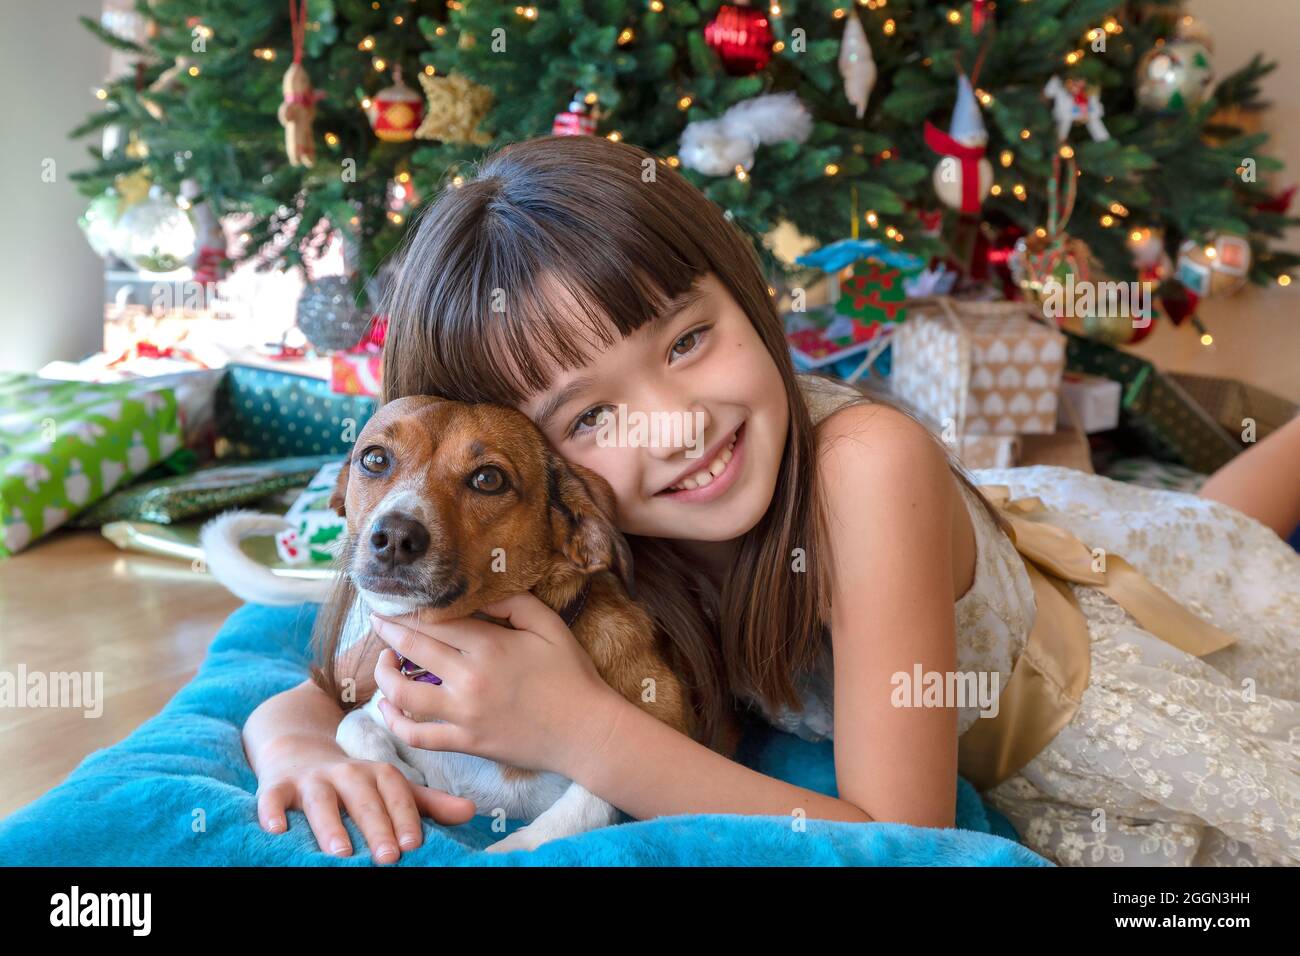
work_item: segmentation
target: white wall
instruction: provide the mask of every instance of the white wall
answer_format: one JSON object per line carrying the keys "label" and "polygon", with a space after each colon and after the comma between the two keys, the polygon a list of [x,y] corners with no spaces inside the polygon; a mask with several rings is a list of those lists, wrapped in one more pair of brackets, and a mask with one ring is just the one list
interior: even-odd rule
{"label": "white wall", "polygon": [[[79,14],[98,19],[101,5],[97,0],[0,0],[0,162],[0,370],[35,370],[53,358],[76,359],[101,348],[103,319],[103,263],[88,246],[76,222],[87,204],[66,174],[90,164],[84,148],[96,141],[94,136],[74,142],[66,134],[100,106],[92,91],[103,82],[110,51],[76,21]],[[42,180],[42,163],[49,158],[55,162],[55,182]]]}

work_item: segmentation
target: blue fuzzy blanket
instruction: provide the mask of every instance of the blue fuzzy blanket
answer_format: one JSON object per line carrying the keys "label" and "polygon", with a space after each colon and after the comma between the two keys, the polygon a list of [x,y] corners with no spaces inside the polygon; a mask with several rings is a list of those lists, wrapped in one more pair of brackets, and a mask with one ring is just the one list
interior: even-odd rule
{"label": "blue fuzzy blanket", "polygon": [[[347,821],[357,853],[340,860],[319,850],[301,812],[290,812],[290,832],[279,836],[263,833],[256,821],[256,781],[243,752],[239,730],[262,700],[305,679],[308,637],[317,605],[277,608],[248,605],[236,612],[219,632],[198,674],[163,710],[120,743],[89,755],[61,786],[0,822],[0,864],[20,865],[370,865],[359,831]],[[487,854],[478,851],[498,838],[485,817],[447,829],[425,819],[425,845],[402,856],[401,865],[940,865],[1045,866],[1051,864],[1016,842],[1015,831],[960,779],[956,829],[938,830],[895,824],[858,824],[809,820],[801,833],[786,816],[684,815],[618,825],[547,844],[533,853]],[[748,727],[740,758],[759,771],[823,793],[835,793],[832,744],[811,744],[756,723]]]}

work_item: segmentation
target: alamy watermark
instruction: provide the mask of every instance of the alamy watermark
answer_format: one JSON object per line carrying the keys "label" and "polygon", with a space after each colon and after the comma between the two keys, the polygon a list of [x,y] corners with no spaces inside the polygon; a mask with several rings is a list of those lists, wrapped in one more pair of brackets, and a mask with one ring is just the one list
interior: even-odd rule
{"label": "alamy watermark", "polygon": [[618,404],[616,412],[604,412],[596,428],[596,443],[602,447],[651,447],[686,448],[686,458],[699,458],[705,450],[703,445],[705,424],[703,412],[629,411],[625,404]]}
{"label": "alamy watermark", "polygon": [[981,718],[995,718],[999,711],[1001,674],[995,671],[924,671],[919,661],[910,672],[898,671],[891,676],[891,705],[897,707],[936,707],[978,708]]}
{"label": "alamy watermark", "polygon": [[86,718],[99,718],[103,711],[103,672],[28,672],[25,664],[19,664],[16,672],[0,670],[0,708],[59,708],[82,709]]}
{"label": "alamy watermark", "polygon": [[1064,317],[1132,317],[1133,328],[1145,328],[1152,322],[1153,308],[1153,291],[1151,282],[1076,281],[1073,273],[1068,273],[1063,283],[1054,277],[1046,279],[1042,284],[1042,304],[1044,316],[1056,319]]}

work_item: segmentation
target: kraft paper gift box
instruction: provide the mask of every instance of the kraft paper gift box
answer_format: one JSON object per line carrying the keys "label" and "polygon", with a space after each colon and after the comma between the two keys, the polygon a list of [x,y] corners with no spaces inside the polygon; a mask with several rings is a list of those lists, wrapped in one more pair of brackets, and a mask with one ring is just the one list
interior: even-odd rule
{"label": "kraft paper gift box", "polygon": [[1032,318],[1032,311],[1021,302],[959,302],[946,298],[936,298],[913,306],[909,319],[896,330],[892,342],[892,392],[934,420],[941,428],[952,427],[959,438],[969,435],[1051,434],[1056,430],[1058,395],[1065,358],[1065,336],[1058,330]]}

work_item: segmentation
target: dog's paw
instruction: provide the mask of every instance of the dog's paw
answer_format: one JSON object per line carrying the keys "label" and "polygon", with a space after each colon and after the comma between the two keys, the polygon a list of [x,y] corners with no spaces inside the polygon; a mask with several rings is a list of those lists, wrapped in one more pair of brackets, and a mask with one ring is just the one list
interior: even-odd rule
{"label": "dog's paw", "polygon": [[549,837],[539,832],[530,832],[530,827],[522,827],[503,839],[485,848],[485,852],[494,853],[506,853],[520,850],[533,851],[548,841]]}

